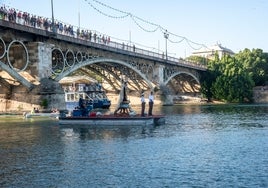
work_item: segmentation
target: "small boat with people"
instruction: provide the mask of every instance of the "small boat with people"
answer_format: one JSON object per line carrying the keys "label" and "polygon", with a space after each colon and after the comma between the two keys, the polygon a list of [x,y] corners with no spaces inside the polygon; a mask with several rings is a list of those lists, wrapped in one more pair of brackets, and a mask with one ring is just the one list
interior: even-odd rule
{"label": "small boat with people", "polygon": [[109,114],[102,114],[101,112],[95,111],[91,102],[87,99],[80,97],[79,99],[78,106],[73,109],[71,116],[66,116],[63,114],[59,118],[59,125],[80,125],[101,126],[121,126],[136,125],[140,126],[153,125],[159,125],[165,123],[165,115],[152,115],[144,116],[135,112],[131,107],[130,102],[127,98],[127,91],[126,93],[127,86],[127,82],[123,82],[122,85],[118,102],[118,104],[114,112]]}

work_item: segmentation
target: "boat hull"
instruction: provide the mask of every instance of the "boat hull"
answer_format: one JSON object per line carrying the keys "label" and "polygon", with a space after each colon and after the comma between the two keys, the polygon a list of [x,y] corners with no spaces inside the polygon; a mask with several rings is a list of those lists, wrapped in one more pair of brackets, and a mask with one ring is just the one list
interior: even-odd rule
{"label": "boat hull", "polygon": [[60,117],[59,120],[59,125],[81,125],[102,126],[126,126],[131,125],[136,126],[157,125],[164,124],[165,120],[163,115],[147,116],[146,117],[136,116],[130,117],[132,116],[117,116],[103,115],[105,116],[87,117]]}
{"label": "boat hull", "polygon": [[60,114],[58,113],[28,113],[24,114],[25,119],[26,118],[30,118],[43,117],[54,118],[58,118]]}

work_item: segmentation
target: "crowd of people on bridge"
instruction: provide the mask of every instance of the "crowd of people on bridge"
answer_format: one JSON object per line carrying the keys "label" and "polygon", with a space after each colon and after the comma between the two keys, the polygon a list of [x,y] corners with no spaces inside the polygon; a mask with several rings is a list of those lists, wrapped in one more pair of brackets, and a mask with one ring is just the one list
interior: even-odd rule
{"label": "crowd of people on bridge", "polygon": [[[136,52],[136,48],[134,44],[132,45],[123,42],[122,44],[114,42],[112,46],[112,44],[110,44],[111,40],[110,36],[108,36],[99,32],[90,30],[88,29],[82,29],[79,27],[74,26],[70,24],[67,24],[57,20],[54,20],[54,24],[52,20],[52,19],[40,16],[37,16],[24,11],[22,11],[12,8],[7,8],[4,4],[0,9],[0,19],[1,19],[23,25],[40,29],[46,30],[51,32],[55,32],[59,34],[66,35],[71,37],[75,37],[81,39],[101,44],[109,45],[113,47],[120,48],[123,50],[131,51]],[[143,50],[139,52],[146,51],[147,50]]]}
{"label": "crowd of people on bridge", "polygon": [[[108,36],[99,32],[90,30],[88,29],[82,29],[79,27],[75,27],[71,24],[67,24],[57,20],[53,20],[49,18],[34,15],[27,12],[18,10],[14,8],[7,8],[4,4],[0,9],[0,19],[1,19],[23,25],[36,28],[58,33],[72,37],[74,37],[92,42],[98,43],[101,44],[110,45],[111,40],[110,36]],[[131,45],[127,43],[118,43],[114,42],[112,46],[117,48],[121,48],[123,50],[137,52],[135,45]],[[164,58],[164,55],[163,55],[156,53],[152,53],[155,55],[159,55],[160,58]],[[148,51],[139,49],[141,50],[138,52],[142,52],[144,51],[148,55]],[[118,44],[115,47],[114,44]]]}
{"label": "crowd of people on bridge", "polygon": [[[34,15],[27,12],[18,10],[13,8],[7,8],[4,4],[0,9],[0,19],[19,24],[40,29],[46,30],[51,32],[55,32],[60,34],[78,38],[79,39],[85,40],[96,43],[108,45],[112,47],[117,48],[124,50],[147,55],[152,56],[157,58],[166,59],[171,60],[169,61],[180,63],[181,60],[176,58],[172,57],[165,56],[164,52],[162,53],[158,53],[146,50],[136,48],[134,44],[123,43],[111,42],[111,37],[99,32],[87,29],[83,29],[79,27],[74,27],[73,25],[62,22],[57,20],[53,20],[49,18]],[[185,64],[185,63],[189,65],[196,66],[196,63],[187,62],[183,61],[182,63]]]}
{"label": "crowd of people on bridge", "polygon": [[0,11],[0,19],[32,27],[42,29],[49,31],[53,31],[62,34],[90,41],[95,42],[106,44],[110,44],[110,37],[103,34],[86,29],[81,29],[78,27],[76,28],[72,25],[68,24],[55,20],[53,25],[53,23],[51,19],[40,16],[38,16],[12,8],[6,8],[6,6],[1,6]]}

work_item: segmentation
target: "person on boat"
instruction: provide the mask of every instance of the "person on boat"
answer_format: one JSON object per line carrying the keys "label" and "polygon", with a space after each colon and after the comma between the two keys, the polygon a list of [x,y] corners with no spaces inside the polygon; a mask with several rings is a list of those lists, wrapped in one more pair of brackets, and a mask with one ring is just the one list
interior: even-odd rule
{"label": "person on boat", "polygon": [[34,114],[36,110],[35,106],[31,111],[31,114]]}
{"label": "person on boat", "polygon": [[144,111],[145,111],[145,107],[146,101],[145,103],[144,93],[142,93],[141,96],[141,116],[145,116]]}
{"label": "person on boat", "polygon": [[39,113],[39,108],[36,108],[35,113]]}
{"label": "person on boat", "polygon": [[51,112],[54,113],[59,113],[59,110],[56,108],[52,108]]}
{"label": "person on boat", "polygon": [[87,115],[87,111],[86,107],[84,103],[84,100],[81,98],[79,98],[79,109],[81,110],[82,114],[82,116],[86,116]]}
{"label": "person on boat", "polygon": [[152,111],[154,102],[154,98],[152,90],[149,96],[149,106],[148,115],[151,116],[152,116]]}

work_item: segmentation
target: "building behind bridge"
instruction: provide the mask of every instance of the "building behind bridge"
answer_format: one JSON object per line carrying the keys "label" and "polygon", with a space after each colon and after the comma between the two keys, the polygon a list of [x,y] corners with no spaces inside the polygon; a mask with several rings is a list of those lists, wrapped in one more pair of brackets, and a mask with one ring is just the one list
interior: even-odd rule
{"label": "building behind bridge", "polygon": [[213,59],[216,53],[218,53],[220,59],[225,55],[229,55],[233,56],[235,54],[232,50],[222,46],[222,45],[218,43],[209,47],[204,47],[199,50],[194,51],[192,54],[192,56],[198,56],[203,57],[209,59]]}

